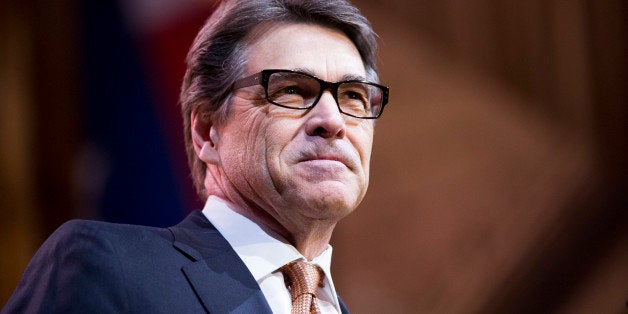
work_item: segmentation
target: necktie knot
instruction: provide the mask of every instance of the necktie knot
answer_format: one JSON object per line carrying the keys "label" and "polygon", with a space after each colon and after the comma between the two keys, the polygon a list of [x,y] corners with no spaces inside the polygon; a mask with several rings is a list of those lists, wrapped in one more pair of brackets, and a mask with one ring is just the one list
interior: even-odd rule
{"label": "necktie knot", "polygon": [[323,282],[324,274],[320,267],[304,261],[295,261],[285,265],[281,268],[286,284],[289,288],[293,305],[293,313],[320,313],[316,304],[316,290],[318,286],[323,287]]}

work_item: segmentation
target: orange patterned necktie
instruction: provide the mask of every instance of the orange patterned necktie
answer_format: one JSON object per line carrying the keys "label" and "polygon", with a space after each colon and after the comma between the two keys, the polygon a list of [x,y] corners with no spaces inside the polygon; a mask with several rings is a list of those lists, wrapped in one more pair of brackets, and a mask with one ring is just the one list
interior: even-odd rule
{"label": "orange patterned necktie", "polygon": [[281,269],[290,292],[292,301],[292,314],[303,314],[307,313],[314,314],[320,314],[321,312],[316,301],[316,297],[315,293],[318,286],[323,287],[323,281],[324,273],[318,266],[304,261],[295,261],[285,265]]}

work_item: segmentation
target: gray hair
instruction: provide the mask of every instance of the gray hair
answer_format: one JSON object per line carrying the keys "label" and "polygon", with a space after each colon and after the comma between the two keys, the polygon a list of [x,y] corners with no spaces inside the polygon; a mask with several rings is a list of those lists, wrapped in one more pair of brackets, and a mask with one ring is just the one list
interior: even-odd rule
{"label": "gray hair", "polygon": [[378,78],[376,67],[376,36],[368,20],[349,1],[341,0],[228,0],[221,3],[198,33],[187,56],[187,67],[182,86],[180,97],[184,126],[186,151],[195,187],[199,196],[204,199],[208,196],[204,186],[207,165],[196,156],[192,140],[191,113],[195,111],[205,117],[210,116],[220,123],[226,120],[232,95],[232,85],[239,78],[245,74],[246,54],[250,34],[258,26],[269,23],[311,23],[342,31],[353,42],[360,54],[369,80],[377,82]]}

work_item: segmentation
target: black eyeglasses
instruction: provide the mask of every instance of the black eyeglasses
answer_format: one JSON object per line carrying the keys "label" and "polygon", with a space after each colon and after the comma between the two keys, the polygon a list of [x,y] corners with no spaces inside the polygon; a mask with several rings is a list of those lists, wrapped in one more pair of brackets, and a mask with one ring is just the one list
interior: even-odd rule
{"label": "black eyeglasses", "polygon": [[308,74],[296,71],[271,69],[260,72],[236,81],[233,86],[234,90],[259,84],[264,87],[267,101],[281,107],[304,110],[312,108],[317,104],[325,90],[330,90],[338,106],[340,112],[349,116],[365,119],[376,119],[381,116],[384,107],[387,103],[389,91],[388,87],[374,83],[357,80],[350,80],[331,83]]}

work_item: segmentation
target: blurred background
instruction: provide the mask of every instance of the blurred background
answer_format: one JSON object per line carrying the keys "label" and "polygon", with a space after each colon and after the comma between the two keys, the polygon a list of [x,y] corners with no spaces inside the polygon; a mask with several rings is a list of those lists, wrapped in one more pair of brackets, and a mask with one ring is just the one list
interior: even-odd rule
{"label": "blurred background", "polygon": [[[354,0],[380,35],[380,69],[382,81],[391,87],[391,101],[376,129],[369,193],[357,211],[339,224],[333,238],[334,253],[333,274],[339,292],[354,313],[628,313],[628,61],[628,1],[618,0],[476,0],[462,1]],[[195,196],[185,159],[181,123],[177,99],[188,47],[211,10],[211,1],[189,0],[172,1],[160,0],[96,1],[78,0],[30,1],[0,1],[0,239],[0,305],[6,302],[35,250],[51,232],[68,219],[83,218],[160,226],[171,226],[202,204]]]}

